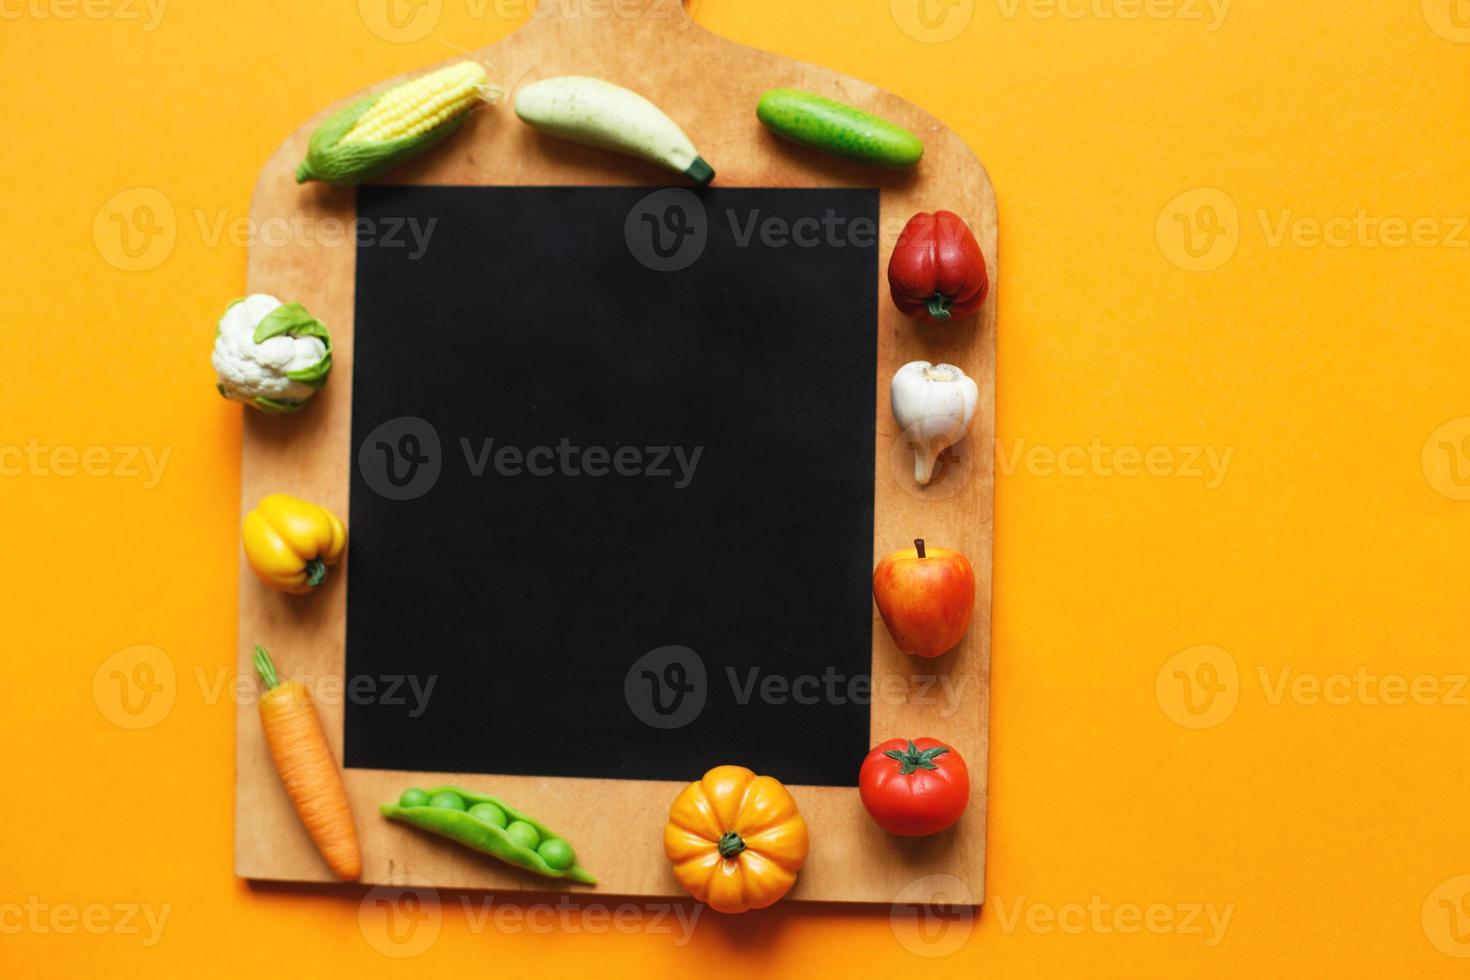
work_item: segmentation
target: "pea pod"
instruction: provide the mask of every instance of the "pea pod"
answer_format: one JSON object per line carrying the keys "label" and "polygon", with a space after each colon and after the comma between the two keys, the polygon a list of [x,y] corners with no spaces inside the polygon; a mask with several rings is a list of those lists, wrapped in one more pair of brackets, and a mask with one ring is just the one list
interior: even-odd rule
{"label": "pea pod", "polygon": [[[575,862],[575,855],[564,839],[539,822],[494,797],[448,786],[426,790],[408,789],[398,803],[381,805],[380,810],[386,817],[429,831],[516,866],[547,877],[568,879],[585,884],[595,884],[595,879]],[[481,804],[489,804],[505,813],[505,826],[474,815]],[[462,802],[461,806],[434,805],[433,800],[447,801],[440,794],[455,794]],[[564,868],[554,867],[538,849],[542,850]],[[527,847],[531,829],[536,833],[536,843]]]}

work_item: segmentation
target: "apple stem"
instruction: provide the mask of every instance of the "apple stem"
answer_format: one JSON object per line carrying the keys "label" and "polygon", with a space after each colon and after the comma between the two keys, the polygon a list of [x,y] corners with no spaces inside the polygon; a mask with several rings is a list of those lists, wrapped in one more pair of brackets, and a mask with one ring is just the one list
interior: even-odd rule
{"label": "apple stem", "polygon": [[918,537],[914,542],[918,558],[922,559],[926,558],[926,552],[924,539]]}

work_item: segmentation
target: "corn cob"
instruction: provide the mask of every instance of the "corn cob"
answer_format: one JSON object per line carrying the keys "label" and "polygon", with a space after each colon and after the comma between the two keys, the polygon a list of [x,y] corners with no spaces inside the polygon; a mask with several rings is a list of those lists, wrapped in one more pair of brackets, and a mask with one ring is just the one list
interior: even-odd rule
{"label": "corn cob", "polygon": [[307,156],[297,169],[296,181],[321,180],[336,184],[354,185],[383,174],[430,147],[459,128],[476,102],[497,100],[502,91],[488,84],[483,66],[466,60],[400,84],[344,108],[322,123],[311,136]]}

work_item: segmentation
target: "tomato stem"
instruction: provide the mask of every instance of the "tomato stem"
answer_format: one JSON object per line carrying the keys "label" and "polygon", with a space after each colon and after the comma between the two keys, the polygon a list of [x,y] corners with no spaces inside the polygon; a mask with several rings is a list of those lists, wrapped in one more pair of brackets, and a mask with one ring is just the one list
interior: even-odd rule
{"label": "tomato stem", "polygon": [[723,858],[734,858],[747,847],[740,836],[735,831],[728,831],[721,836],[718,842],[718,850]]}
{"label": "tomato stem", "polygon": [[937,292],[927,300],[927,307],[930,317],[936,320],[947,320],[951,318],[950,307],[953,301]]}
{"label": "tomato stem", "polygon": [[950,751],[948,747],[938,746],[923,750],[918,750],[913,740],[909,740],[904,750],[888,750],[883,754],[900,763],[900,775],[908,775],[919,769],[935,770],[939,768],[933,760],[939,756]]}

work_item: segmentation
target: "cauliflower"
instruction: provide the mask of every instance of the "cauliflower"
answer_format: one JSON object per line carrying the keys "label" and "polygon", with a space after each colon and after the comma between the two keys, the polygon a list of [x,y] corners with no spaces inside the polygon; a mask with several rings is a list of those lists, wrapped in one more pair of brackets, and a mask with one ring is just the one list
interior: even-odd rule
{"label": "cauliflower", "polygon": [[331,340],[326,326],[311,316],[299,303],[285,304],[267,294],[254,294],[231,304],[219,320],[211,362],[218,377],[217,388],[221,395],[271,413],[293,412],[302,407],[327,380],[331,367]]}

